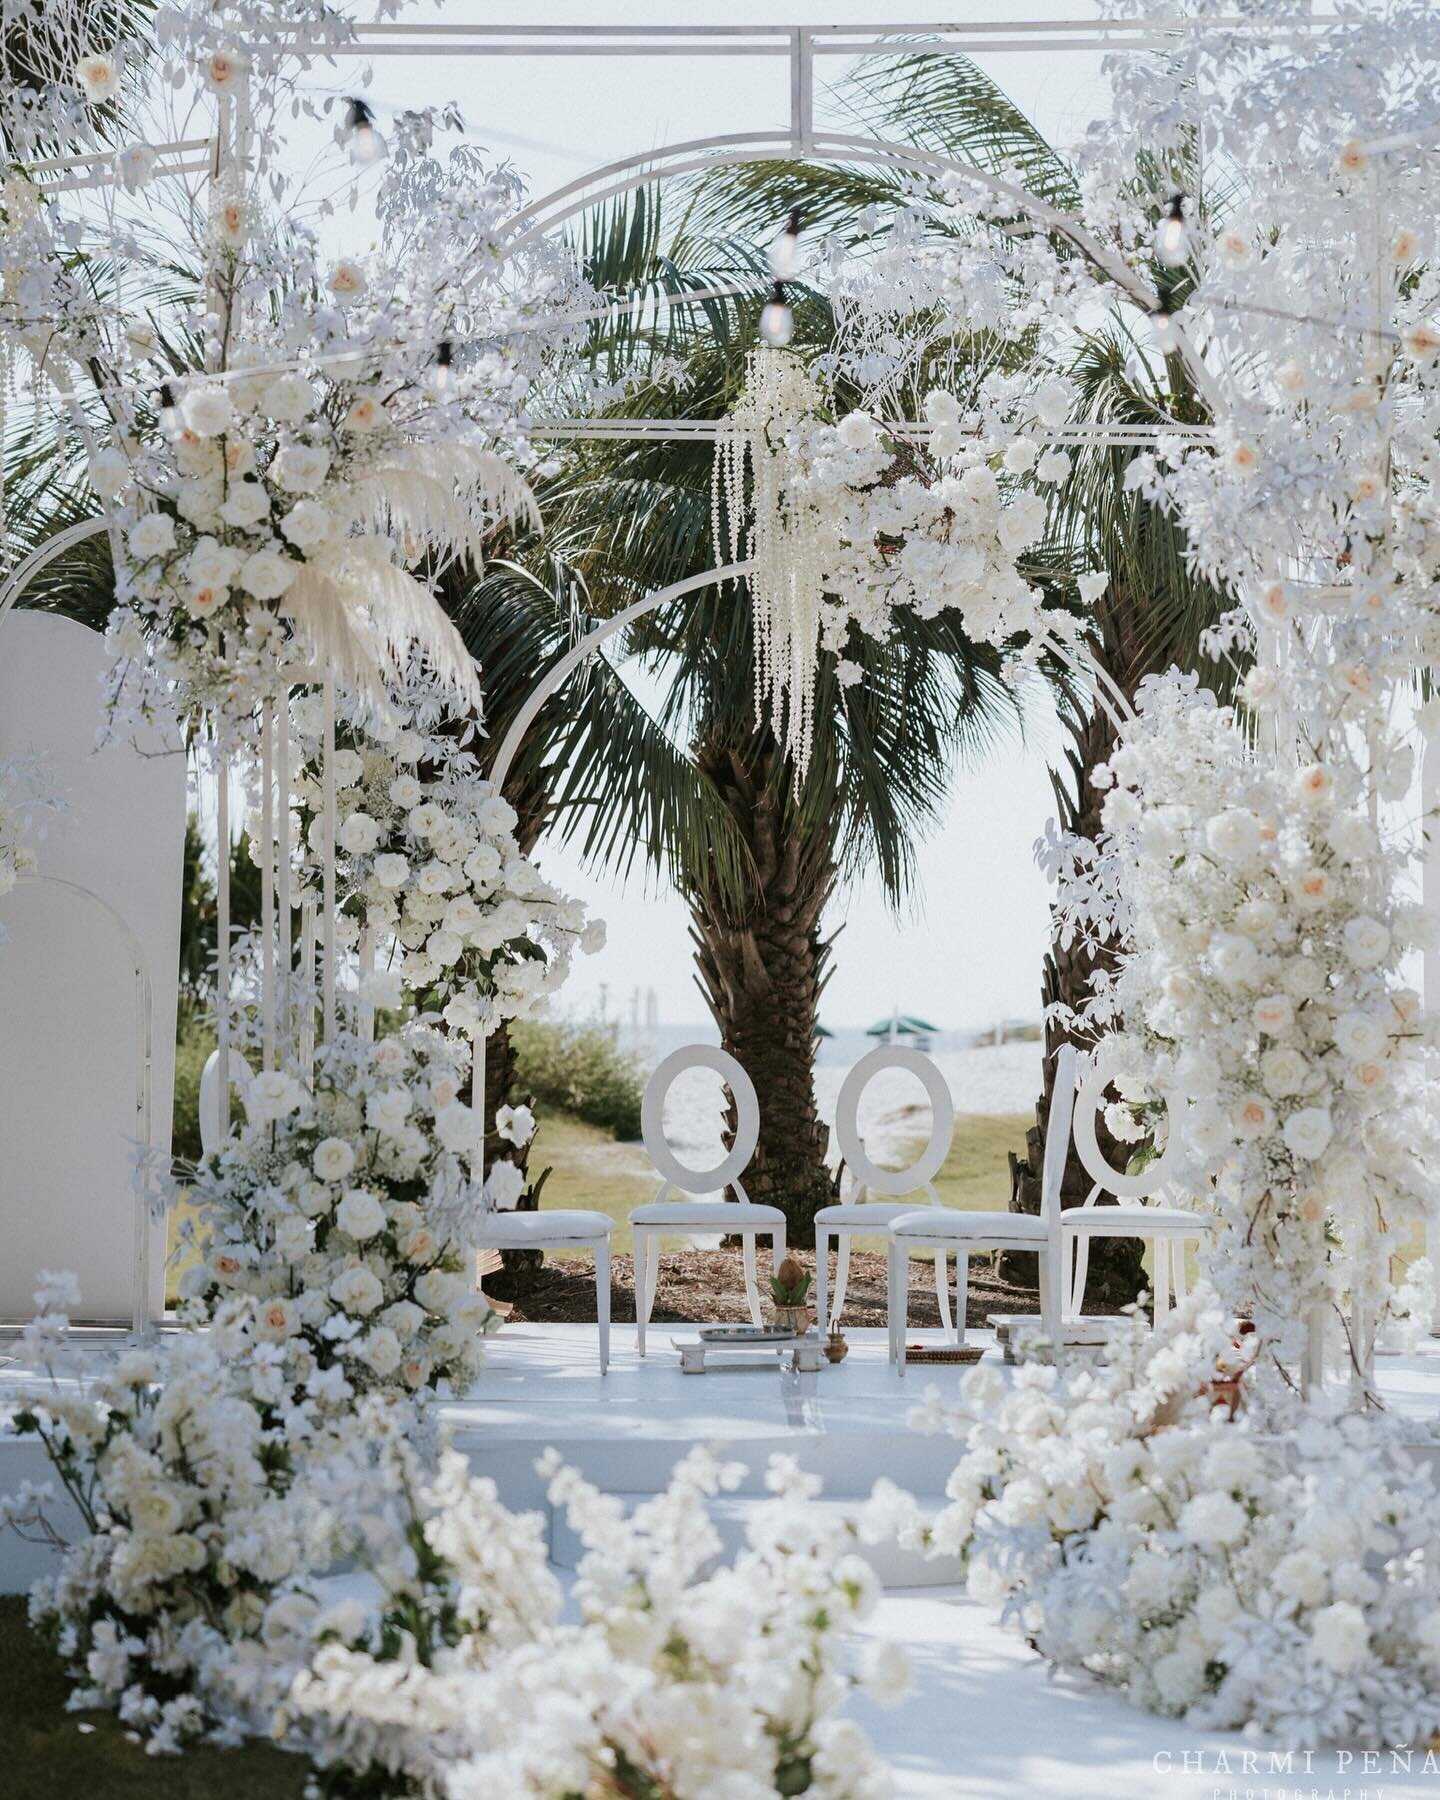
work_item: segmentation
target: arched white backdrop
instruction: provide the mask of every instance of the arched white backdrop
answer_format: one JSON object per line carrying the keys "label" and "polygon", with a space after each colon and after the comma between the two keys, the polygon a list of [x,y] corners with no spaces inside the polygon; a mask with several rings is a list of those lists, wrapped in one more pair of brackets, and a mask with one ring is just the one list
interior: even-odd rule
{"label": "arched white backdrop", "polygon": [[167,1153],[170,1145],[186,792],[184,757],[156,733],[138,749],[116,739],[97,750],[107,655],[101,635],[74,621],[41,612],[13,611],[0,618],[0,760],[37,754],[65,810],[39,813],[38,877],[24,879],[2,902],[10,937],[0,956],[0,1318],[28,1317],[35,1271],[69,1269],[79,1277],[85,1319],[138,1323],[163,1307],[165,1226],[139,1217],[132,1187],[132,1154],[137,1139]]}

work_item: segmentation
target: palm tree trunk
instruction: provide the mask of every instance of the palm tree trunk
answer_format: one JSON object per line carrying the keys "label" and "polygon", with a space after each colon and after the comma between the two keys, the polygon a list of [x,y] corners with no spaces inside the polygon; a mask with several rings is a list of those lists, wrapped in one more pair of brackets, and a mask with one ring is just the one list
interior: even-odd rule
{"label": "palm tree trunk", "polygon": [[[1042,1088],[1023,1158],[1010,1153],[1011,1211],[1039,1213],[1046,1127],[1052,1095],[1057,1054],[1070,1033],[1048,1013],[1057,1001],[1076,1013],[1090,996],[1095,967],[1114,961],[1108,949],[1097,957],[1079,941],[1064,949],[1052,939],[1042,968],[1042,997],[1046,1013]],[[1094,771],[1115,749],[1116,730],[1098,704],[1084,704],[1078,697],[1064,718],[1073,743],[1067,753],[1068,774],[1052,773],[1060,829],[1093,839],[1098,834],[1104,795],[1093,783]],[[1131,597],[1120,591],[1100,613],[1092,651],[1129,699],[1148,668],[1143,645],[1141,619]],[[1112,1306],[1129,1304],[1145,1284],[1141,1245],[1136,1239],[1100,1237],[1091,1243],[1085,1298]],[[1061,1206],[1082,1205],[1092,1184],[1077,1155],[1072,1137],[1061,1187]],[[1000,1264],[1006,1279],[1029,1286],[1037,1280],[1033,1257],[1006,1253]],[[1096,1130],[1102,1154],[1122,1168],[1124,1151],[1111,1141],[1100,1118]]]}
{"label": "palm tree trunk", "polygon": [[[837,877],[831,849],[797,829],[785,765],[769,731],[759,731],[744,745],[701,744],[696,752],[702,773],[715,783],[752,853],[755,873],[751,898],[740,911],[698,867],[689,894],[698,978],[725,1048],[750,1074],[760,1101],[760,1138],[744,1178],[745,1195],[754,1202],[775,1205],[785,1212],[789,1242],[813,1247],[815,1212],[835,1198],[824,1160],[827,1134],[817,1112],[813,1076],[818,1002],[828,973],[829,944],[820,937],[820,919]],[[733,1097],[727,1106],[726,1141],[731,1143],[736,1119]]]}

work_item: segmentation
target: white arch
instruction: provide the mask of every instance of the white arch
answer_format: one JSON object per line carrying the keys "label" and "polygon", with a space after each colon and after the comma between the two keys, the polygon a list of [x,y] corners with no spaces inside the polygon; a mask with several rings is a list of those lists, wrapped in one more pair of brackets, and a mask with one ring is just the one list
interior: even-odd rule
{"label": "white arch", "polygon": [[109,523],[102,514],[67,527],[28,554],[15,568],[0,587],[0,621],[15,604],[32,579],[66,551],[79,543],[108,531]]}
{"label": "white arch", "polygon": [[[500,233],[510,256],[580,213],[658,179],[756,161],[856,161],[889,168],[921,168],[975,183],[1069,241],[1147,315],[1158,310],[1161,296],[1120,257],[1097,241],[1078,221],[1025,188],[973,165],[913,146],[847,133],[811,132],[802,142],[774,131],[717,134],[614,160],[559,186],[515,214]],[[1220,411],[1220,393],[1178,317],[1171,324],[1172,337],[1189,373],[1214,414]]]}

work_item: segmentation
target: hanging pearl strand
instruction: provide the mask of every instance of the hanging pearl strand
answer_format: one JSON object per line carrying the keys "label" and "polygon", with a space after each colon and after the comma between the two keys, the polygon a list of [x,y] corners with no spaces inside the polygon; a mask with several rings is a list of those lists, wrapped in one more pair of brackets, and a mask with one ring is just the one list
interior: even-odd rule
{"label": "hanging pearl strand", "polygon": [[[790,491],[801,433],[817,422],[824,401],[818,386],[796,358],[780,349],[766,346],[750,355],[745,390],[731,418],[732,431],[717,441],[712,488],[712,523],[717,555],[738,561],[746,537],[755,568],[750,580],[755,629],[757,722],[768,712],[778,732],[784,714],[784,747],[802,778],[811,757],[824,583],[817,518],[808,503],[795,504]],[[748,461],[751,493],[747,510],[745,481]]]}

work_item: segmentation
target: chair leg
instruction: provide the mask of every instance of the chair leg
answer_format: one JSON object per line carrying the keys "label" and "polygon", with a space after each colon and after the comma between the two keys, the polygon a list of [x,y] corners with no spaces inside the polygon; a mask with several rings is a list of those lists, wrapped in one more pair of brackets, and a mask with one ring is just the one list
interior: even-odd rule
{"label": "chair leg", "polygon": [[756,1242],[754,1233],[747,1232],[742,1235],[742,1260],[747,1301],[752,1324],[759,1329],[763,1324],[756,1278]]}
{"label": "chair leg", "polygon": [[633,1275],[636,1321],[636,1339],[638,1356],[643,1359],[646,1353],[646,1328],[648,1317],[645,1301],[647,1282],[648,1244],[644,1227],[636,1226],[633,1232]]}
{"label": "chair leg", "polygon": [[892,1241],[889,1247],[887,1262],[888,1291],[887,1318],[891,1341],[891,1358],[899,1375],[903,1377],[905,1370],[905,1339],[907,1322],[908,1266],[909,1255],[907,1246]]}
{"label": "chair leg", "polygon": [[783,1221],[774,1228],[772,1235],[772,1273],[778,1274],[781,1265],[785,1259],[787,1246],[786,1227]]}
{"label": "chair leg", "polygon": [[948,1337],[952,1330],[948,1291],[948,1254],[944,1246],[936,1248],[934,1255],[934,1277],[942,1331]]}
{"label": "chair leg", "polygon": [[841,1231],[837,1236],[837,1266],[835,1292],[833,1307],[833,1328],[838,1330],[847,1292],[850,1257],[850,1235]]}
{"label": "chair leg", "polygon": [[652,1315],[657,1292],[662,1233],[657,1232],[648,1247],[645,1311],[647,1326]]}
{"label": "chair leg", "polygon": [[608,1239],[602,1238],[596,1242],[595,1255],[597,1318],[599,1341],[600,1370],[603,1377],[608,1371],[611,1298],[610,1252]]}
{"label": "chair leg", "polygon": [[1170,1240],[1161,1238],[1151,1239],[1154,1286],[1152,1322],[1157,1328],[1170,1303]]}
{"label": "chair leg", "polygon": [[966,1248],[956,1247],[956,1302],[955,1339],[958,1346],[966,1343],[968,1305],[968,1275],[969,1253]]}
{"label": "chair leg", "polygon": [[1063,1316],[1064,1257],[1062,1236],[1057,1223],[1040,1251],[1039,1263],[1040,1307],[1043,1334],[1052,1345],[1056,1364],[1063,1363],[1064,1351]]}
{"label": "chair leg", "polygon": [[1062,1292],[1060,1303],[1060,1312],[1062,1319],[1066,1316],[1078,1317],[1083,1313],[1084,1295],[1087,1282],[1090,1245],[1090,1234],[1077,1231],[1071,1237],[1070,1279],[1067,1292]]}
{"label": "chair leg", "polygon": [[817,1226],[814,1281],[815,1305],[817,1328],[823,1337],[828,1328],[827,1305],[829,1240],[829,1232]]}
{"label": "chair leg", "polygon": [[1174,1299],[1176,1306],[1188,1296],[1188,1239],[1176,1238],[1173,1242],[1171,1270]]}

